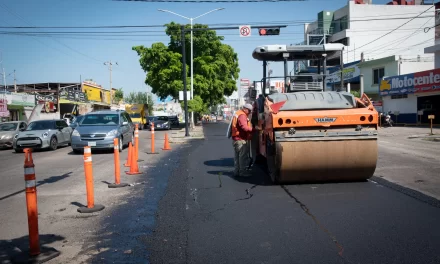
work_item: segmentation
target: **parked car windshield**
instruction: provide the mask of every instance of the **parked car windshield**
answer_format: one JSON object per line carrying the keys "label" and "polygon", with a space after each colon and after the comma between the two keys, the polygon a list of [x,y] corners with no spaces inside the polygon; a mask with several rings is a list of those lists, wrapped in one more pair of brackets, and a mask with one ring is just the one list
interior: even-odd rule
{"label": "parked car windshield", "polygon": [[114,126],[119,124],[119,115],[117,114],[89,114],[85,116],[83,120],[80,124],[80,126],[99,125],[110,125]]}
{"label": "parked car windshield", "polygon": [[158,119],[156,120],[164,121],[168,121],[168,117],[166,116],[160,116],[156,118]]}
{"label": "parked car windshield", "polygon": [[0,124],[0,131],[15,131],[17,129],[18,123],[2,123],[4,124]]}
{"label": "parked car windshield", "polygon": [[83,120],[84,116],[78,116],[74,118],[72,122],[73,123],[79,123]]}
{"label": "parked car windshield", "polygon": [[153,116],[149,116],[148,119],[150,122],[153,121],[157,120],[157,117]]}
{"label": "parked car windshield", "polygon": [[39,121],[31,122],[27,128],[26,130],[29,131],[42,130],[55,129],[55,122],[51,120],[48,120],[44,121]]}

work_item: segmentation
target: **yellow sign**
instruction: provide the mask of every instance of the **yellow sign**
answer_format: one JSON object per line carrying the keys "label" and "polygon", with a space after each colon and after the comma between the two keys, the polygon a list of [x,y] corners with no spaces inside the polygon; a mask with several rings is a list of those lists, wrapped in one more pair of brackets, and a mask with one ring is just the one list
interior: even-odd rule
{"label": "yellow sign", "polygon": [[391,87],[390,80],[381,80],[380,87],[380,91],[389,90],[391,90]]}
{"label": "yellow sign", "polygon": [[428,115],[428,119],[435,119],[435,115]]}

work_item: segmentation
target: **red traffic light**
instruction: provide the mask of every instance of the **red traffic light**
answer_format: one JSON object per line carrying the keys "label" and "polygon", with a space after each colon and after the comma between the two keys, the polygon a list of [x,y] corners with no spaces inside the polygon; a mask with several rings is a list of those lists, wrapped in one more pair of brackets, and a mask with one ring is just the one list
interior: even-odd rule
{"label": "red traffic light", "polygon": [[278,35],[280,34],[280,29],[279,27],[276,27],[272,28],[259,28],[259,35],[261,36]]}

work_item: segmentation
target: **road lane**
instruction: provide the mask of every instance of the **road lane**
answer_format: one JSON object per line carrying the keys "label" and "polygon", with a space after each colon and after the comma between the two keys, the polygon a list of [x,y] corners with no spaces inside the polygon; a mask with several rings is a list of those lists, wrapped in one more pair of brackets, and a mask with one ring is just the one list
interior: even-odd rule
{"label": "road lane", "polygon": [[[232,177],[233,163],[232,143],[223,135],[227,125],[223,123],[205,125],[205,134],[208,138],[192,151],[184,164],[180,174],[176,173],[169,184],[168,193],[161,202],[158,216],[160,220],[150,243],[152,263],[359,263],[440,263],[440,253],[437,249],[440,245],[440,228],[436,223],[440,216],[440,206],[433,206],[398,191],[380,183],[371,181],[352,183],[310,184],[279,186],[270,184],[263,167],[256,166],[253,171],[254,177],[250,179],[238,180]],[[412,171],[401,171],[402,177],[411,176]]]}
{"label": "road lane", "polygon": [[[128,148],[120,153],[121,173],[121,182],[131,183],[133,186],[117,189],[108,189],[107,183],[114,183],[114,158],[112,152],[92,152],[95,196],[95,203],[107,206],[103,211],[91,214],[80,214],[76,211],[79,206],[87,204],[83,167],[83,155],[73,154],[70,147],[61,148],[55,151],[40,151],[33,153],[38,189],[39,228],[42,245],[50,245],[61,251],[61,256],[48,263],[82,263],[94,258],[102,262],[102,253],[111,254],[112,259],[122,258],[122,263],[129,255],[123,253],[123,248],[136,249],[140,260],[145,258],[147,253],[143,248],[139,236],[145,236],[153,226],[156,205],[166,187],[169,171],[178,165],[180,149],[185,145],[172,145],[173,150],[167,152],[160,149],[163,145],[164,131],[156,131],[156,151],[159,155],[147,155],[150,148],[150,132],[143,129],[140,133],[140,142],[139,167],[145,174],[130,176],[125,173],[129,168],[123,167],[127,156]],[[15,254],[14,247],[25,249],[28,245],[27,236],[28,235],[23,170],[24,154],[12,154],[11,151],[1,152],[1,157],[6,157],[9,161],[2,164],[1,173],[2,183],[0,187],[0,223],[2,223],[0,233],[0,262]],[[133,231],[134,223],[146,228]],[[131,231],[124,230],[125,224]],[[111,252],[107,252],[107,248],[112,248]]]}

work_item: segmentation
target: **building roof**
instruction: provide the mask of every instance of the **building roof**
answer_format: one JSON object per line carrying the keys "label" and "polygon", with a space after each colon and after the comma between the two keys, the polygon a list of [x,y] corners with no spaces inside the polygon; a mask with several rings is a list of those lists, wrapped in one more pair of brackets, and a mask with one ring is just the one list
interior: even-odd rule
{"label": "building roof", "polygon": [[390,62],[397,61],[398,60],[398,56],[394,55],[386,57],[384,57],[379,59],[371,60],[360,62],[357,66],[360,68],[364,67],[373,66],[378,64],[382,64]]}
{"label": "building roof", "polygon": [[295,45],[291,46],[283,45],[265,45],[256,47],[253,52],[252,55],[254,59],[262,61],[284,61],[284,54],[289,54],[287,60],[291,61],[296,60],[313,60],[318,58],[322,58],[323,54],[327,54],[328,57],[338,53],[343,50],[344,46],[343,44],[335,43],[330,44],[316,45]]}

